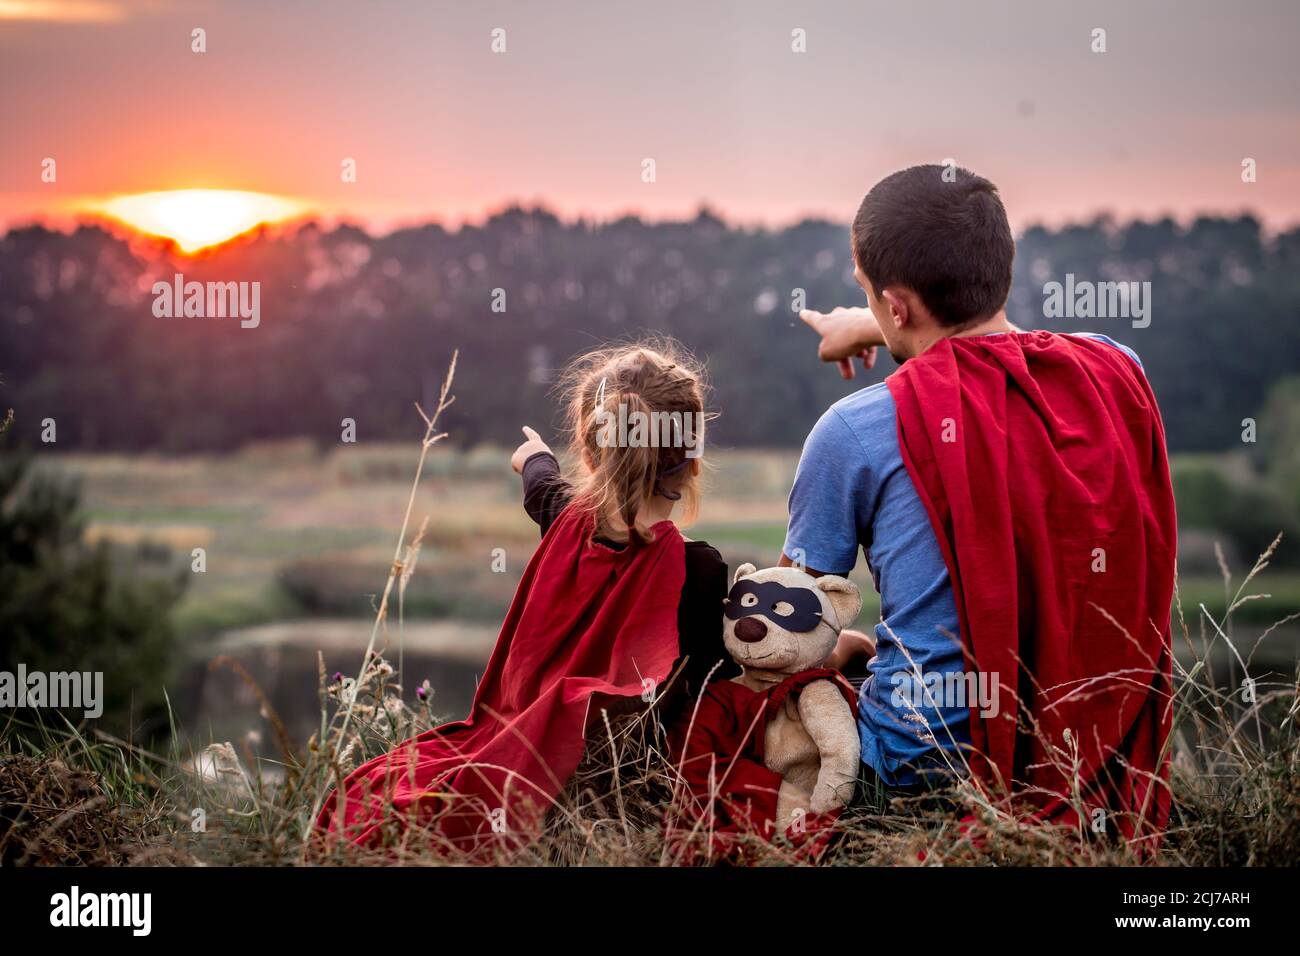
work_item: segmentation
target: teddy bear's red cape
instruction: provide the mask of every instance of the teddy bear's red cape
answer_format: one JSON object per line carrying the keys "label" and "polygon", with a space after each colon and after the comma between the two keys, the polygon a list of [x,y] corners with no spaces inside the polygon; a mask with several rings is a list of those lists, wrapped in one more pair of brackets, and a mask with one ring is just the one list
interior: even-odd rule
{"label": "teddy bear's red cape", "polygon": [[677,613],[685,572],[683,539],[671,521],[655,525],[653,541],[616,551],[591,540],[591,519],[570,506],[554,522],[527,566],[466,720],[437,727],[358,767],[326,801],[316,825],[364,844],[380,840],[386,819],[400,827],[414,819],[434,825],[438,841],[467,854],[490,853],[494,847],[526,843],[581,760],[587,723],[618,698],[637,698],[664,683],[678,655]]}
{"label": "teddy bear's red cape", "polygon": [[973,668],[998,675],[1001,713],[983,720],[972,707],[972,772],[996,790],[1015,790],[1034,803],[1040,816],[1068,823],[1078,819],[1068,800],[1076,771],[1089,826],[1099,808],[1126,838],[1160,831],[1169,814],[1165,747],[1172,719],[1170,619],[1177,525],[1163,427],[1152,391],[1136,364],[1116,347],[1092,339],[1041,332],[944,339],[886,379],[895,400],[903,459],[932,522],[952,580],[965,650]]}
{"label": "teddy bear's red cape", "polygon": [[[732,680],[717,680],[706,685],[694,707],[681,714],[669,732],[669,745],[680,775],[681,786],[674,802],[676,810],[665,823],[669,840],[678,850],[679,862],[692,863],[700,859],[701,843],[714,858],[744,861],[748,838],[772,839],[777,833],[777,799],[783,776],[765,766],[766,726],[789,696],[798,696],[806,685],[819,680],[830,680],[844,696],[856,718],[857,700],[855,691],[837,671],[819,667],[793,674],[777,684],[757,692]],[[815,859],[825,847],[838,812],[807,816],[795,830],[791,821],[782,821],[784,832],[809,860]]]}

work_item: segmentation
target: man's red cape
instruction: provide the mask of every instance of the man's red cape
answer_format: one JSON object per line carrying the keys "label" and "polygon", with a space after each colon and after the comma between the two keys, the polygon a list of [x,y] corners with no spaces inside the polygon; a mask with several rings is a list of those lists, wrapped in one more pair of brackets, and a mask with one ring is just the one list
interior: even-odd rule
{"label": "man's red cape", "polygon": [[[699,860],[698,845],[706,845],[713,857],[742,862],[754,837],[770,841],[777,832],[777,797],[783,777],[765,765],[764,746],[767,724],[789,696],[796,696],[811,682],[827,678],[842,692],[856,717],[856,692],[837,671],[817,667],[794,675],[758,692],[729,679],[707,683],[694,707],[681,714],[669,734],[670,750],[676,762],[683,785],[675,801],[676,812],[668,827],[669,841],[680,848],[681,863]],[[780,821],[787,837],[813,859],[824,849],[829,833],[828,827],[839,814],[809,815],[802,821]]]}
{"label": "man's red cape", "polygon": [[953,584],[968,667],[998,677],[1001,712],[984,720],[973,706],[971,771],[994,791],[1014,790],[1033,803],[1041,817],[1067,823],[1079,821],[1069,796],[1077,791],[1090,826],[1098,809],[1126,838],[1161,830],[1169,813],[1167,742],[1172,722],[1171,602],[1175,576],[1176,520],[1162,421],[1151,389],[1133,359],[1103,341],[1042,332],[944,339],[886,379],[896,405],[902,456],[936,533]]}
{"label": "man's red cape", "polygon": [[677,614],[685,573],[684,540],[669,520],[653,526],[653,541],[615,550],[592,540],[592,520],[571,506],[561,513],[540,543],[524,573],[467,718],[429,731],[358,767],[328,799],[318,819],[318,827],[368,845],[382,840],[385,820],[399,827],[410,822],[435,823],[438,840],[464,853],[481,854],[527,842],[581,760],[588,721],[617,699],[638,698],[665,683],[679,652]]}

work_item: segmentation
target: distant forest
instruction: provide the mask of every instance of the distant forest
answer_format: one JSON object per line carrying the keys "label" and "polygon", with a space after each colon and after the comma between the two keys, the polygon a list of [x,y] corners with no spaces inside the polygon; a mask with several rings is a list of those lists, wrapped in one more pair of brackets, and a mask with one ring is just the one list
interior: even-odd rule
{"label": "distant forest", "polygon": [[[815,220],[781,230],[735,229],[705,210],[691,221],[650,225],[632,217],[604,224],[564,222],[545,211],[514,208],[454,233],[434,224],[376,237],[352,226],[260,232],[190,260],[151,240],[119,238],[95,225],[65,234],[39,227],[16,229],[0,239],[0,418],[12,406],[17,444],[39,448],[42,420],[55,419],[58,450],[200,451],[298,435],[337,443],[343,418],[355,419],[358,441],[412,439],[424,430],[411,402],[431,403],[453,349],[460,349],[457,398],[445,422],[458,443],[515,443],[524,422],[548,432],[560,414],[550,392],[557,372],[575,352],[649,332],[674,336],[707,362],[713,383],[714,441],[731,446],[797,446],[830,402],[893,369],[887,358],[870,377],[846,383],[816,359],[815,338],[791,310],[799,291],[812,309],[864,303],[852,279],[847,227]],[[1056,231],[1032,227],[1019,240],[1009,317],[1021,326],[1106,333],[1137,350],[1161,403],[1173,451],[1209,451],[1241,446],[1242,419],[1261,415],[1270,386],[1300,366],[1300,228],[1266,239],[1257,220],[1246,217],[1117,224],[1105,218]],[[1124,319],[1044,319],[1044,283],[1065,281],[1068,273],[1078,281],[1150,281],[1151,321],[1144,329]],[[152,286],[180,271],[187,281],[261,282],[260,325],[241,329],[238,318],[155,317]]]}

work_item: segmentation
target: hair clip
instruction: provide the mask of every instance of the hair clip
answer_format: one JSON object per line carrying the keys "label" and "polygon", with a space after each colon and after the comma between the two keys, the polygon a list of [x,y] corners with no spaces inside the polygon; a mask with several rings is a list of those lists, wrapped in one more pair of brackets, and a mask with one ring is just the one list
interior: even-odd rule
{"label": "hair clip", "polygon": [[677,473],[687,466],[690,461],[689,457],[684,459],[671,467],[660,472],[656,477],[654,484],[654,489],[655,493],[669,500],[674,501],[679,500],[682,496],[680,492],[670,491],[663,488],[661,484],[662,479]]}

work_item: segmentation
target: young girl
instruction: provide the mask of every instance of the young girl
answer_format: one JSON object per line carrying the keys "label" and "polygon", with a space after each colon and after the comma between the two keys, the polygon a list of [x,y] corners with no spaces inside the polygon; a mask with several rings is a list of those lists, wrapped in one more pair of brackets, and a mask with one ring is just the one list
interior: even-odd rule
{"label": "young girl", "polygon": [[[704,413],[702,374],[686,356],[670,345],[613,347],[583,356],[566,377],[573,474],[563,477],[555,456],[530,427],[511,464],[524,478],[524,507],[541,528],[543,538],[526,569],[467,718],[424,733],[354,771],[326,803],[317,825],[363,844],[382,841],[386,822],[401,828],[418,822],[439,842],[471,856],[528,841],[580,760],[588,727],[603,726],[601,712],[658,701],[683,658],[682,674],[671,683],[694,696],[717,663],[730,660],[722,645],[721,610],[727,587],[726,567],[716,549],[684,539],[673,518],[688,520],[697,512]],[[714,676],[732,675],[724,665]]]}
{"label": "young girl", "polygon": [[[531,427],[522,428],[527,440],[516,449],[510,465],[523,479],[525,509],[544,535],[566,506],[587,514],[594,526],[594,540],[602,546],[621,551],[632,541],[645,541],[658,523],[671,522],[670,535],[679,536],[676,524],[690,524],[698,514],[705,413],[703,373],[674,342],[608,348],[588,353],[572,365],[565,378],[570,454],[576,473],[563,477],[554,454]],[[713,676],[737,673],[722,643],[721,603],[728,589],[727,568],[718,551],[705,541],[683,540],[685,575],[676,614],[680,656],[686,658],[683,687],[694,697],[719,661],[726,662]],[[634,414],[668,423],[669,441],[664,443],[664,427],[654,430],[655,444],[609,441],[611,427],[617,427],[620,406],[632,422]],[[683,432],[677,432],[675,422],[683,422]]]}

